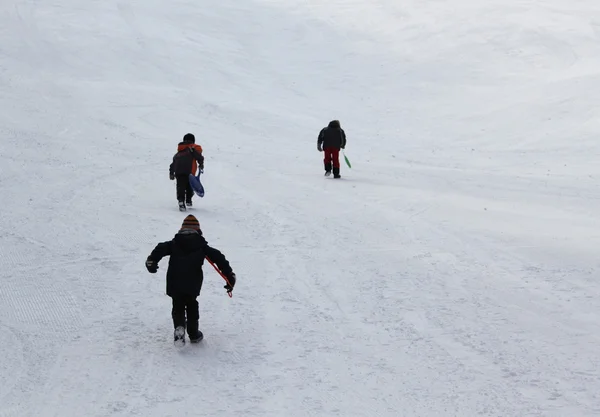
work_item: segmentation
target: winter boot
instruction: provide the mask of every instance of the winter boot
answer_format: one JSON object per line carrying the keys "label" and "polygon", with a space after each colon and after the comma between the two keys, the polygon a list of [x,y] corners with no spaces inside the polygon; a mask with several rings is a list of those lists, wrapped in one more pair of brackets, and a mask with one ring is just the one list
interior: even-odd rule
{"label": "winter boot", "polygon": [[185,204],[186,204],[187,207],[192,207],[193,203],[192,205],[192,200],[190,199],[188,200],[187,200]]}
{"label": "winter boot", "polygon": [[331,163],[327,164],[327,163],[324,164],[325,172],[325,176],[327,176],[331,175]]}
{"label": "winter boot", "polygon": [[203,334],[199,329],[195,334],[191,335],[189,335],[190,341],[192,343],[196,343],[200,342],[203,338]]}
{"label": "winter boot", "polygon": [[340,168],[338,167],[334,167],[333,170],[334,178],[341,178],[340,172]]}
{"label": "winter boot", "polygon": [[185,345],[185,328],[182,326],[178,326],[174,331],[174,344],[177,346],[181,346]]}
{"label": "winter boot", "polygon": [[186,206],[184,202],[183,201],[179,201],[179,211],[186,211]]}
{"label": "winter boot", "polygon": [[187,322],[187,330],[190,340],[191,343],[196,343],[200,342],[203,338],[203,333],[199,330],[198,329],[198,321]]}

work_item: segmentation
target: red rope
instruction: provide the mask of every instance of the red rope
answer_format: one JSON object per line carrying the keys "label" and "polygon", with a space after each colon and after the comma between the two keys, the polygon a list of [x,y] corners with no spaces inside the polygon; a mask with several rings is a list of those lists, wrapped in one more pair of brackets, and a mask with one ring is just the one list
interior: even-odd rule
{"label": "red rope", "polygon": [[[207,257],[206,258],[208,261],[225,281],[231,288],[231,284],[228,279],[213,262]],[[227,294],[228,294],[231,299],[232,297],[232,291],[228,289]]]}

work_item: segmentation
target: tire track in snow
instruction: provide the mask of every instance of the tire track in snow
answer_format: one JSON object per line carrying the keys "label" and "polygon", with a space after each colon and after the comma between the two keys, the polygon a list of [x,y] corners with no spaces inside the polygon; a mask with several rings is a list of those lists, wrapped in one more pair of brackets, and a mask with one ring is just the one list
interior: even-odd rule
{"label": "tire track in snow", "polygon": [[15,403],[14,413],[19,416],[40,415],[37,410],[45,404],[39,402],[39,389],[45,385],[52,386],[55,382],[50,371],[64,346],[74,343],[82,333],[85,334],[95,327],[90,325],[93,319],[112,306],[107,301],[107,287],[103,280],[103,270],[97,267],[107,260],[102,259],[97,262],[82,262],[82,259],[64,259],[45,264],[38,258],[41,265],[37,266],[25,263],[4,273],[6,285],[0,286],[0,325],[9,326],[16,337],[20,342],[23,368],[20,377],[15,377],[15,384],[9,401],[3,402],[8,406]]}
{"label": "tire track in snow", "polygon": [[[8,327],[18,341],[16,344],[20,353],[22,367],[19,376],[13,378],[13,387],[9,394],[1,404],[4,409],[0,409],[0,415],[25,417],[41,415],[44,404],[39,402],[39,387],[47,383],[53,384],[48,372],[55,363],[57,352],[56,345],[48,344],[45,332],[24,332],[14,326]],[[39,349],[40,343],[44,344],[44,350]]]}
{"label": "tire track in snow", "polygon": [[0,346],[6,347],[2,350],[3,354],[0,358],[0,416],[5,417],[22,416],[24,411],[17,400],[15,406],[7,406],[13,403],[14,398],[19,398],[20,392],[15,393],[20,381],[24,378],[25,370],[25,362],[23,354],[23,345],[15,332],[9,327],[3,323],[0,323]]}
{"label": "tire track in snow", "polygon": [[7,233],[0,237],[0,275],[7,275],[14,270],[19,268],[20,266],[29,261],[31,254],[27,252],[23,251],[22,240],[23,240],[11,233]]}
{"label": "tire track in snow", "polygon": [[[51,382],[45,385],[42,391],[41,402],[58,415],[80,415],[93,416],[120,415],[136,409],[136,405],[143,402],[144,390],[138,387],[152,374],[159,378],[165,376],[160,372],[155,372],[153,365],[154,354],[153,347],[165,342],[164,337],[158,337],[160,330],[156,329],[156,315],[152,310],[153,303],[148,301],[155,295],[135,290],[139,280],[130,280],[136,274],[130,265],[123,269],[118,270],[110,278],[110,282],[121,283],[120,290],[134,294],[134,297],[118,298],[104,301],[97,310],[86,304],[86,311],[94,314],[84,316],[85,321],[68,344],[64,344],[58,353],[54,366],[47,373]],[[164,306],[159,307],[164,316]],[[148,306],[143,311],[140,306]]]}

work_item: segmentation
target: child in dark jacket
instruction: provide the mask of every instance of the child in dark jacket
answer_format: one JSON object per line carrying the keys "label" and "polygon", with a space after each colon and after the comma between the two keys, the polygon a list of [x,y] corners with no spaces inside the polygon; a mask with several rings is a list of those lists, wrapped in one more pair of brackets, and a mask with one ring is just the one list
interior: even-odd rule
{"label": "child in dark jacket", "polygon": [[325,175],[330,176],[333,169],[334,178],[341,178],[340,171],[340,166],[339,155],[340,149],[344,149],[346,145],[346,135],[338,120],[332,120],[328,125],[321,130],[318,136],[317,148],[319,152],[325,152],[324,161]]}
{"label": "child in dark jacket", "polygon": [[227,279],[227,284],[224,288],[231,293],[236,282],[236,277],[228,261],[220,251],[208,245],[202,234],[199,223],[195,216],[189,214],[184,220],[181,228],[171,241],[159,243],[147,258],[146,267],[150,273],[156,273],[158,269],[158,264],[163,257],[170,256],[166,277],[166,294],[172,298],[172,316],[174,328],[174,340],[176,344],[185,344],[185,333],[187,324],[187,332],[191,342],[196,343],[203,339],[203,335],[198,326],[199,310],[197,299],[200,293],[203,281],[203,273],[202,269],[205,258],[216,265]]}
{"label": "child in dark jacket", "polygon": [[204,158],[202,152],[202,146],[195,144],[195,138],[193,134],[189,133],[183,137],[183,141],[178,144],[177,152],[174,156],[169,168],[169,179],[176,180],[177,198],[180,211],[186,211],[186,206],[192,206],[192,198],[194,193],[189,182],[189,174],[195,175],[199,166],[200,171],[204,169]]}

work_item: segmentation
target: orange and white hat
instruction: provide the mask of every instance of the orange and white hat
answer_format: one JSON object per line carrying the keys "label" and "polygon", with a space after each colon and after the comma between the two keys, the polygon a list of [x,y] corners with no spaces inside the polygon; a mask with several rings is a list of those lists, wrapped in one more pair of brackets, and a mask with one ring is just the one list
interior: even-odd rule
{"label": "orange and white hat", "polygon": [[193,230],[200,231],[200,226],[199,222],[196,217],[192,215],[187,215],[183,222],[180,230],[189,229]]}

